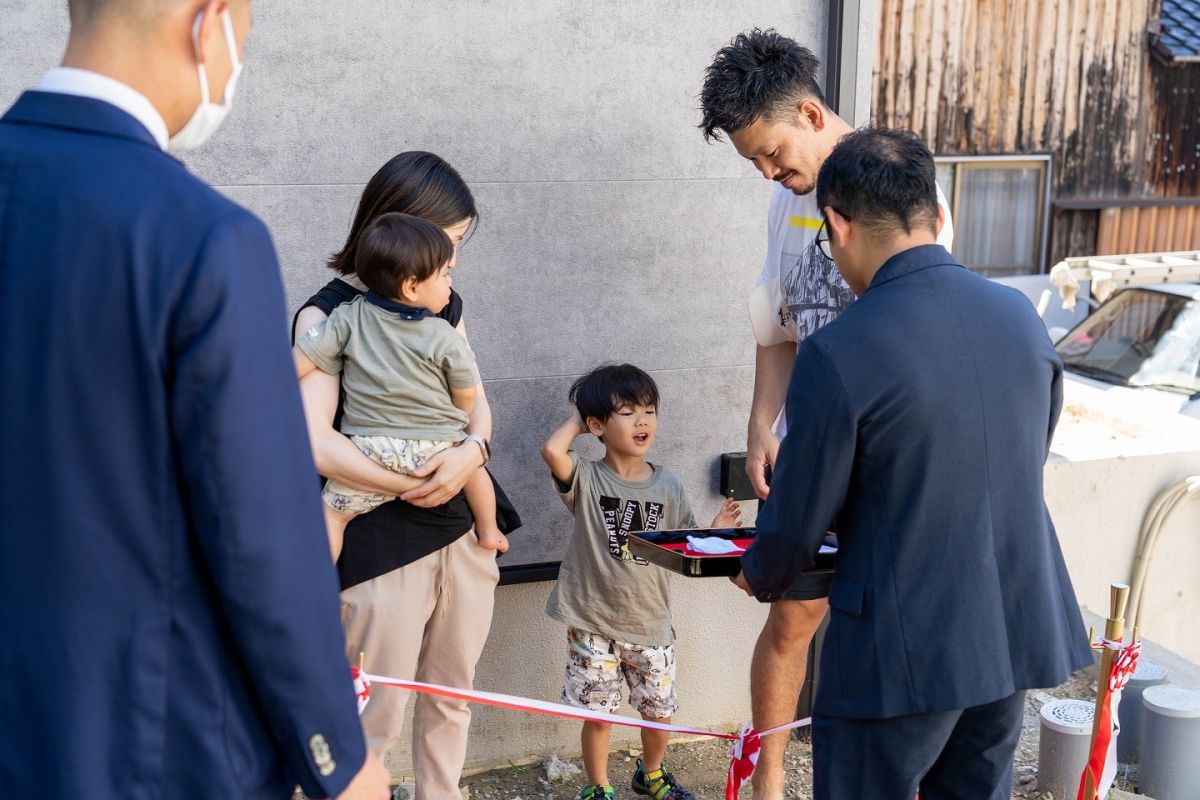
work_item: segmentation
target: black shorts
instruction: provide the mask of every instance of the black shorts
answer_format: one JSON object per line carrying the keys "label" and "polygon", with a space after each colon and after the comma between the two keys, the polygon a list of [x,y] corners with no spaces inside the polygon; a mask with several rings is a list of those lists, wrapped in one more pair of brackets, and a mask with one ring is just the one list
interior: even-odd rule
{"label": "black shorts", "polygon": [[833,574],[832,570],[819,572],[802,573],[781,596],[780,599],[795,600],[810,600],[828,597]]}

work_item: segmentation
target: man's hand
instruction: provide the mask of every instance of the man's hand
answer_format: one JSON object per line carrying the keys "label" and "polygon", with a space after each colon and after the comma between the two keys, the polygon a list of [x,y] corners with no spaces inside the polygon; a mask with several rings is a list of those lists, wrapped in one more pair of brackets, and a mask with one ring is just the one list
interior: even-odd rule
{"label": "man's hand", "polygon": [[770,490],[766,475],[768,468],[773,469],[780,444],[779,440],[771,430],[751,432],[748,441],[746,467],[746,471],[751,481],[753,489],[760,500],[766,500]]}
{"label": "man's hand", "polygon": [[483,453],[474,442],[468,442],[464,445],[448,448],[434,456],[423,466],[412,474],[416,477],[428,479],[421,485],[401,495],[401,499],[418,507],[429,508],[443,505],[459,493],[473,474],[484,462]]}
{"label": "man's hand", "polygon": [[361,769],[344,791],[337,796],[336,800],[387,800],[391,797],[390,776],[379,758],[368,751],[367,757]]}
{"label": "man's hand", "polygon": [[754,387],[748,426],[746,470],[756,494],[760,500],[767,500],[769,488],[766,476],[767,469],[774,467],[780,443],[773,430],[776,421],[784,407],[797,350],[795,342],[784,342],[774,345],[756,347]]}
{"label": "man's hand", "polygon": [[755,597],[754,593],[750,587],[745,577],[744,572],[740,571],[737,576],[730,578],[731,582],[736,586],[744,591],[750,597]]}
{"label": "man's hand", "polygon": [[740,506],[737,502],[730,498],[726,498],[720,510],[714,519],[710,527],[715,528],[741,528],[743,523],[741,519],[742,511]]}

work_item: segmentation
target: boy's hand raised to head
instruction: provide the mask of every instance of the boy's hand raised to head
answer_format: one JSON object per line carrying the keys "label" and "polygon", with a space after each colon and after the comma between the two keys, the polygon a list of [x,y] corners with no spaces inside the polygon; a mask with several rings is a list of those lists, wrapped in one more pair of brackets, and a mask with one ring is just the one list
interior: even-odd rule
{"label": "boy's hand raised to head", "polygon": [[565,484],[570,484],[574,465],[569,453],[569,447],[577,436],[590,432],[578,409],[573,407],[570,418],[551,434],[541,448],[541,453],[556,479]]}
{"label": "boy's hand raised to head", "polygon": [[743,523],[741,519],[742,513],[740,505],[734,500],[730,498],[726,498],[720,510],[714,519],[711,525],[712,528],[738,528],[742,527]]}

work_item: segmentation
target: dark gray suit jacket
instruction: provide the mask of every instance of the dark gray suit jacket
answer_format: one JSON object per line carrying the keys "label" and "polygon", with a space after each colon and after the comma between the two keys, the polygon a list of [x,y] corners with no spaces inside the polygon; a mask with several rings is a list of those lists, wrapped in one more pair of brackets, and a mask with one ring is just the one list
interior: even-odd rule
{"label": "dark gray suit jacket", "polygon": [[885,263],[864,295],[838,319],[805,340],[797,356],[787,402],[788,434],[781,446],[769,498],[758,520],[758,539],[742,560],[746,577],[760,600],[773,600],[812,562],[826,530],[837,525],[841,550],[829,598],[832,614],[823,649],[816,713],[833,716],[879,718],[971,707],[1001,699],[1021,689],[1056,685],[1091,659],[1077,604],[1043,497],[1043,466],[1061,406],[1062,365],[1034,308],[1022,294],[969,272],[938,245],[904,251]]}

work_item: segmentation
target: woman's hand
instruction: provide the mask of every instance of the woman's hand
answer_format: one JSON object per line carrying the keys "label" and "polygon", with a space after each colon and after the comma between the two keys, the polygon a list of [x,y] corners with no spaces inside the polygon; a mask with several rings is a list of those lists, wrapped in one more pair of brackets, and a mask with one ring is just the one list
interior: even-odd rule
{"label": "woman's hand", "polygon": [[740,505],[734,500],[730,498],[726,498],[719,512],[713,520],[711,528],[738,528],[742,527],[743,523],[741,519],[742,511]]}
{"label": "woman's hand", "polygon": [[468,441],[442,451],[413,473],[414,477],[427,479],[418,486],[400,495],[401,499],[418,507],[429,508],[445,504],[459,493],[473,474],[484,462],[483,452],[475,442]]}

